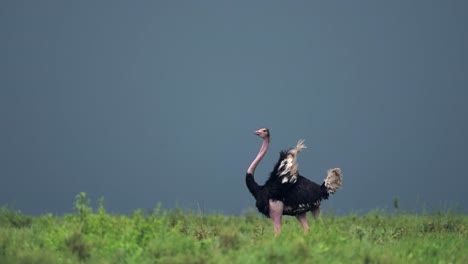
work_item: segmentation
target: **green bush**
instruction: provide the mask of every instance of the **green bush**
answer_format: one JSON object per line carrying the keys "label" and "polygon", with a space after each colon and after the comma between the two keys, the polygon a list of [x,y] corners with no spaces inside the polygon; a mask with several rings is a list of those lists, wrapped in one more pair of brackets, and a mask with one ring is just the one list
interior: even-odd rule
{"label": "green bush", "polygon": [[23,214],[18,211],[11,209],[5,206],[0,209],[0,225],[5,226],[10,226],[16,228],[28,228],[31,226],[33,218],[31,216],[27,216]]}
{"label": "green bush", "polygon": [[418,215],[405,213],[400,210],[396,213],[376,210],[364,215],[352,214],[340,217],[325,213],[317,221],[309,217],[310,231],[305,235],[300,225],[294,217],[283,217],[283,233],[275,238],[270,220],[251,210],[241,216],[226,216],[219,214],[204,214],[185,211],[179,208],[172,210],[163,210],[159,204],[155,210],[146,211],[136,210],[132,215],[113,215],[106,212],[101,198],[98,210],[93,210],[85,193],[76,196],[75,213],[62,216],[45,215],[33,217],[5,207],[0,210],[0,263],[98,263],[254,263],[468,263],[466,248],[468,241],[468,218],[465,214],[449,212]]}

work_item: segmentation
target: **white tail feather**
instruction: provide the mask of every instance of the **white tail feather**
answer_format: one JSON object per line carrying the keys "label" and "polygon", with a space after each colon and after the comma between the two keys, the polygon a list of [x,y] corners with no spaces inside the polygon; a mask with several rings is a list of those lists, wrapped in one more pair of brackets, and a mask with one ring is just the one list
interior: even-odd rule
{"label": "white tail feather", "polygon": [[330,169],[328,170],[328,174],[324,181],[324,184],[327,189],[327,192],[331,194],[334,193],[341,187],[342,183],[342,176],[341,169],[339,168],[333,168],[335,169]]}

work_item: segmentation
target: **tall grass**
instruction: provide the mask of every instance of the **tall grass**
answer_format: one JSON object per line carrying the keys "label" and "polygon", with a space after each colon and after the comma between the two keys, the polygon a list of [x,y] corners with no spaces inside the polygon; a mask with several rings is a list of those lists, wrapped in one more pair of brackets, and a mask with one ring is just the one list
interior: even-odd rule
{"label": "tall grass", "polygon": [[226,216],[219,214],[206,215],[194,212],[187,212],[180,209],[162,210],[160,206],[148,212],[137,210],[131,215],[111,215],[106,212],[102,202],[97,210],[93,210],[85,193],[80,193],[76,198],[75,208],[77,212],[59,217],[49,214],[36,217],[27,216],[7,207],[0,208],[0,263],[270,263],[468,263],[468,254],[466,250],[468,243],[468,216],[448,211],[421,215],[407,214],[399,210],[392,213],[374,211],[364,215],[349,215],[337,217],[332,214],[323,215],[316,221],[310,219],[311,231],[305,235],[295,218],[287,217],[283,218],[283,233],[275,239],[270,221],[251,210],[243,216]]}

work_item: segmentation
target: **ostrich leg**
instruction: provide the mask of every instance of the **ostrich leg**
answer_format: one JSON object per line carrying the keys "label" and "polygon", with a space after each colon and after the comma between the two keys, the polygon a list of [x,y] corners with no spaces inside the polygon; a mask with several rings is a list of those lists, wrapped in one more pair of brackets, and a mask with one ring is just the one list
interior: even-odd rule
{"label": "ostrich leg", "polygon": [[314,219],[317,219],[319,217],[320,213],[320,207],[317,207],[317,208],[312,211],[312,212]]}
{"label": "ostrich leg", "polygon": [[305,233],[307,234],[309,230],[309,226],[307,221],[307,217],[306,213],[301,213],[303,214],[296,215],[297,220],[300,222],[303,228]]}
{"label": "ostrich leg", "polygon": [[279,235],[281,232],[281,222],[283,211],[283,204],[281,201],[277,201],[269,200],[269,214],[271,219],[272,219],[274,226],[274,230],[275,236]]}

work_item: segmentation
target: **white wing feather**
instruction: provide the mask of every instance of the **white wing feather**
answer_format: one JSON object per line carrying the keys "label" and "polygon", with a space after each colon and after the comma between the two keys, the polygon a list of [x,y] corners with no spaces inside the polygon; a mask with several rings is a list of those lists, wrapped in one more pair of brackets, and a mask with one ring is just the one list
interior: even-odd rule
{"label": "white wing feather", "polygon": [[304,144],[304,140],[300,139],[295,147],[291,149],[287,152],[286,156],[281,162],[278,168],[277,175],[277,176],[281,178],[282,177],[284,178],[280,180],[283,184],[288,182],[293,183],[295,183],[297,179],[298,173],[298,171],[297,154],[303,149],[307,147]]}

